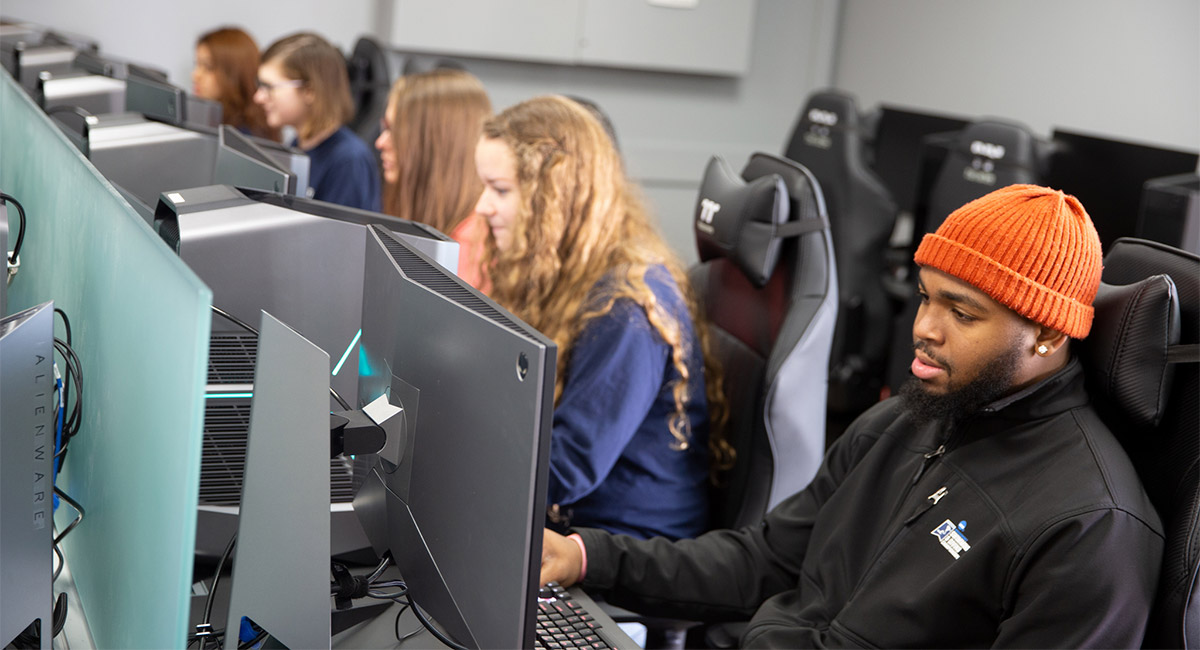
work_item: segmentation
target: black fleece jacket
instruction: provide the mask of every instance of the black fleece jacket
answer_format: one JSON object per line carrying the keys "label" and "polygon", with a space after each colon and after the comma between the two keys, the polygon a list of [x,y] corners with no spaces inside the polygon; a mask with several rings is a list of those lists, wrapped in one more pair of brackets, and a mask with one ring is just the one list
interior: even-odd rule
{"label": "black fleece jacket", "polygon": [[952,428],[942,422],[916,427],[896,399],[885,401],[861,416],[831,448],[813,484],[775,507],[759,525],[741,530],[714,531],[692,541],[641,540],[590,530],[581,531],[589,558],[584,587],[604,593],[611,602],[648,613],[709,621],[750,619],[741,644],[746,647],[1137,647],[1141,643],[1160,568],[1163,542],[1162,525],[1122,447],[1090,407],[1077,360],[1052,377],[996,402]]}

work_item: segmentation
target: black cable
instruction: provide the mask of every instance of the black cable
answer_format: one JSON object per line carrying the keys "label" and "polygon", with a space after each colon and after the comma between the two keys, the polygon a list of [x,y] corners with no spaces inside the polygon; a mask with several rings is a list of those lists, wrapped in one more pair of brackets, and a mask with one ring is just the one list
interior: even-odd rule
{"label": "black cable", "polygon": [[206,647],[208,638],[213,635],[210,622],[213,603],[223,568],[231,554],[236,542],[237,536],[236,531],[231,537],[218,562],[211,587],[206,599],[201,622],[197,626],[198,635],[203,632],[201,645],[202,649]]}
{"label": "black cable", "polygon": [[16,263],[19,253],[22,244],[26,228],[26,219],[25,212],[22,205],[10,195],[6,193],[0,192],[0,200],[11,203],[17,208],[19,219],[19,229],[12,254],[7,258],[9,263]]}
{"label": "black cable", "polygon": [[65,560],[63,555],[57,544],[52,545],[52,550],[58,561],[58,566],[54,570],[52,577],[52,584],[57,580],[65,565]]}
{"label": "black cable", "polygon": [[[81,419],[82,375],[80,362],[78,357],[70,346],[56,337],[54,341],[55,349],[63,356],[67,370],[67,376],[68,382],[64,382],[64,387],[72,384],[75,388],[75,403],[72,407],[70,417],[64,424],[64,438],[73,437],[78,431]],[[70,396],[64,393],[64,405],[65,407]]]}
{"label": "black cable", "polygon": [[58,636],[64,628],[68,611],[68,604],[66,592],[60,592],[56,598],[52,611],[52,638]]}
{"label": "black cable", "polygon": [[70,532],[81,523],[85,515],[83,507],[56,486],[53,489],[55,494],[68,503],[78,512],[78,516],[57,536],[53,540],[54,545],[59,544],[66,536]]}
{"label": "black cable", "polygon": [[467,650],[467,648],[457,643],[444,634],[433,625],[425,616],[421,611],[418,605],[410,597],[408,603],[416,616],[423,626],[440,641],[445,645],[453,650]]}
{"label": "black cable", "polygon": [[[260,334],[257,330],[240,319],[214,305],[211,308],[214,312],[257,336]],[[352,410],[348,404],[332,386],[330,386],[330,392],[332,396],[344,410]]]}
{"label": "black cable", "polygon": [[383,555],[379,564],[373,572],[366,580],[369,583],[376,581],[389,565],[391,561],[390,551],[386,551]]}
{"label": "black cable", "polygon": [[[394,623],[394,629],[396,638],[399,643],[411,637],[415,633],[420,631],[420,627],[413,631],[401,637],[399,625],[402,614],[411,606],[407,603],[404,603],[404,605],[397,613]],[[395,601],[398,603],[401,601]]]}
{"label": "black cable", "polygon": [[63,310],[59,308],[55,308],[54,313],[62,318],[66,336],[66,342],[68,345],[72,345],[72,331],[69,319]]}

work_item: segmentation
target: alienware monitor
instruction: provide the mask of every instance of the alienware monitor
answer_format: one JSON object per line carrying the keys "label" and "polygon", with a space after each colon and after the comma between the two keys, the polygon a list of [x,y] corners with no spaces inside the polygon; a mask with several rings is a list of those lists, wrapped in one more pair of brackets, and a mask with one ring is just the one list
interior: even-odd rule
{"label": "alienware monitor", "polygon": [[371,226],[366,246],[359,407],[386,395],[391,405],[402,409],[403,426],[389,431],[386,444],[377,456],[353,505],[376,552],[390,551],[415,603],[462,646],[485,648],[516,648],[533,646],[555,378],[556,348],[553,342],[381,227]]}
{"label": "alienware monitor", "polygon": [[278,193],[297,194],[297,178],[286,169],[282,167],[265,151],[231,125],[221,125],[218,132],[218,143],[213,180],[213,184],[223,184],[246,187]]}

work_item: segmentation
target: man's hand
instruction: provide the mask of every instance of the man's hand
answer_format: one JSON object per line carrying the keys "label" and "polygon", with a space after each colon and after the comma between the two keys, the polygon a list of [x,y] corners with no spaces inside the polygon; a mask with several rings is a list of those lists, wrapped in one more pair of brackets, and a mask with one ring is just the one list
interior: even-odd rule
{"label": "man's hand", "polygon": [[549,529],[545,529],[541,562],[540,583],[543,585],[552,581],[556,582],[567,588],[579,580],[583,560],[580,547],[573,539],[569,539]]}

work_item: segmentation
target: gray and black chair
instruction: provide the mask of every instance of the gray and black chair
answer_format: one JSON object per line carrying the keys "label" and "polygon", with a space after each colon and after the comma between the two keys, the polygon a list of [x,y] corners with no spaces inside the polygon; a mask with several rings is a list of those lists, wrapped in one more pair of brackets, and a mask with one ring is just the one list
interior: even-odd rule
{"label": "gray and black chair", "polygon": [[836,91],[820,91],[808,97],[784,155],[808,168],[819,182],[826,201],[834,250],[838,260],[839,312],[830,361],[829,388],[830,442],[852,419],[879,400],[887,361],[892,319],[899,305],[884,290],[884,276],[887,271],[886,249],[896,221],[897,206],[889,190],[864,159],[866,145],[854,96]]}
{"label": "gray and black chair", "polygon": [[[827,367],[837,313],[838,285],[829,225],[820,186],[810,172],[794,161],[756,152],[739,175],[720,157],[710,159],[700,189],[693,221],[700,261],[688,274],[708,323],[714,351],[721,364],[728,411],[727,436],[737,453],[734,466],[711,491],[710,528],[737,528],[759,523],[770,507],[806,486],[815,474],[825,450],[826,373],[810,369]],[[737,635],[721,625],[705,626],[695,622],[647,617],[605,605],[613,619],[646,624],[648,648],[679,647],[684,637],[736,643]]]}
{"label": "gray and black chair", "polygon": [[729,411],[728,438],[738,454],[734,467],[713,495],[711,526],[725,528],[756,524],[771,507],[809,484],[824,456],[825,444],[826,375],[811,369],[827,367],[836,319],[838,283],[831,236],[820,184],[801,164],[778,157],[756,152],[738,175],[719,156],[710,160],[700,189],[694,222],[700,261],[689,274],[710,327],[716,355],[722,364]]}
{"label": "gray and black chair", "polygon": [[1103,283],[1095,303],[1096,313],[1092,332],[1079,346],[1093,401],[1102,417],[1124,445],[1162,519],[1166,536],[1162,569],[1157,594],[1143,646],[1150,648],[1200,648],[1200,381],[1200,257],[1159,243],[1136,239],[1118,239],[1104,258]]}

